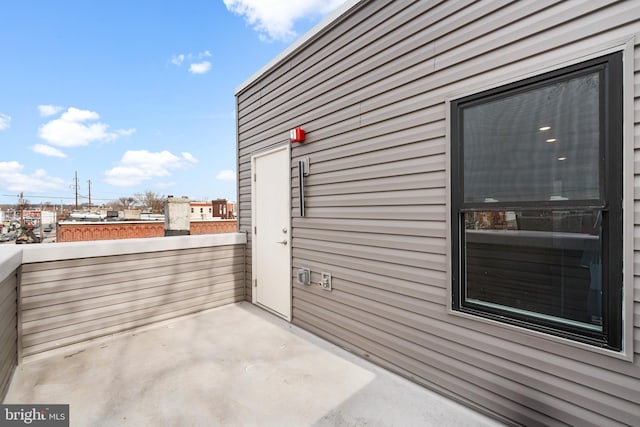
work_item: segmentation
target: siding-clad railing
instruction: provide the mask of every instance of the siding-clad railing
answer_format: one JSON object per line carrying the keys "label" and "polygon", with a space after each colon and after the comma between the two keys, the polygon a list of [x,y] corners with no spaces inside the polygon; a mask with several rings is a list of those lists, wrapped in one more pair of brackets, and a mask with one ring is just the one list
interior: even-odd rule
{"label": "siding-clad railing", "polygon": [[61,347],[242,300],[244,296],[243,280],[245,236],[238,233],[217,235],[183,236],[119,241],[83,242],[49,245],[35,245],[24,248],[20,289],[21,309],[21,355],[26,358]]}
{"label": "siding-clad railing", "polygon": [[3,400],[12,377],[13,372],[18,362],[17,335],[17,315],[18,311],[17,300],[17,277],[22,253],[14,248],[8,247],[0,252],[0,403]]}

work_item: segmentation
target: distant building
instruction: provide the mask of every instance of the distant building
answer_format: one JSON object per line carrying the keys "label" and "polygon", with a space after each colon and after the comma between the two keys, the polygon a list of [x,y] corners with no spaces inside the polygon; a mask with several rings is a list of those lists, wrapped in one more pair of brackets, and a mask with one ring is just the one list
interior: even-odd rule
{"label": "distant building", "polygon": [[237,207],[236,202],[231,201],[227,201],[227,219],[235,219],[237,218],[236,205]]}
{"label": "distant building", "polygon": [[212,201],[213,211],[213,216],[217,218],[223,219],[227,219],[228,215],[228,211],[227,200],[225,199],[217,199]]}
{"label": "distant building", "polygon": [[213,207],[211,203],[206,201],[190,201],[190,218],[193,220],[210,220],[214,218],[213,211]]}
{"label": "distant building", "polygon": [[44,210],[42,211],[41,212],[41,223],[45,225],[50,224],[55,224],[55,223],[57,219],[57,215],[55,211],[50,211]]}
{"label": "distant building", "polygon": [[123,214],[124,221],[125,220],[140,220],[141,218],[141,209],[131,208],[129,209],[124,209]]}
{"label": "distant building", "polygon": [[49,211],[37,209],[25,209],[22,213],[23,220],[26,222],[33,222],[45,224],[52,224],[56,222],[56,213],[53,211]]}

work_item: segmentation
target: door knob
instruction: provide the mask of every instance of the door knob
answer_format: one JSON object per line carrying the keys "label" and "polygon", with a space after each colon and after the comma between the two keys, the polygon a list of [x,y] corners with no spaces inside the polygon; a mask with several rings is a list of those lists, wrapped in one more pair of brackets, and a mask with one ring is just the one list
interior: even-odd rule
{"label": "door knob", "polygon": [[282,232],[286,234],[288,230],[286,227],[284,228],[282,228]]}
{"label": "door knob", "polygon": [[283,241],[275,242],[286,246],[288,242],[286,241],[288,240],[281,240]]}

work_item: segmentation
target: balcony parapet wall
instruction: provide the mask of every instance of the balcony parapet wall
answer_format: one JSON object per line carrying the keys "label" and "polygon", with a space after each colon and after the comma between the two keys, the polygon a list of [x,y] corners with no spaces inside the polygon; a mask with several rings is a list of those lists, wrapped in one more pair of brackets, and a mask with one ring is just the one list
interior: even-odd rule
{"label": "balcony parapet wall", "polygon": [[20,249],[13,247],[8,247],[0,252],[0,402],[2,402],[7,390],[14,371],[18,363],[18,339],[17,326],[18,319],[17,290],[18,270],[21,264],[22,257],[22,253]]}
{"label": "balcony parapet wall", "polygon": [[244,264],[246,235],[237,233],[64,243],[52,245],[22,245],[12,258],[3,257],[4,252],[0,249],[0,271],[13,269],[14,273],[21,265],[20,283],[16,284],[20,310],[19,316],[18,359],[26,361],[97,338],[244,300]]}

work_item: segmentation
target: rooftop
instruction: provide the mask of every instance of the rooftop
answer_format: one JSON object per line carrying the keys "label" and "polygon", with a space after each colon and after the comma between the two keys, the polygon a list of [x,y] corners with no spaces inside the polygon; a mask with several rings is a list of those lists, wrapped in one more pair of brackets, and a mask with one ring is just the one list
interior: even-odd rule
{"label": "rooftop", "polygon": [[501,424],[357,357],[247,303],[238,303],[160,323],[143,329],[64,348],[27,362],[17,369],[4,403],[70,403],[70,419],[73,426],[153,425],[198,426],[232,425],[237,426],[332,426],[336,425],[381,426],[496,426]]}

